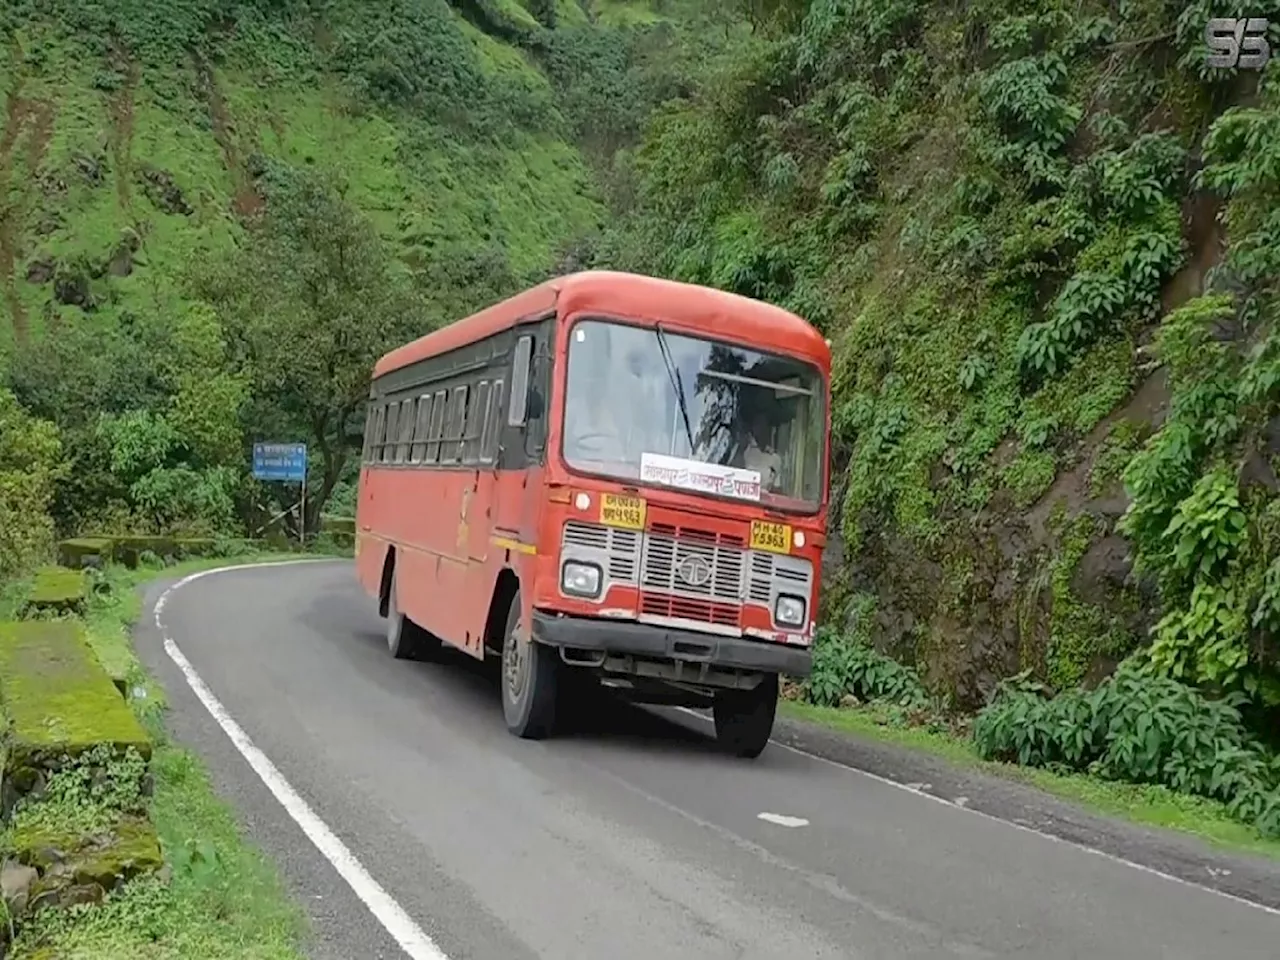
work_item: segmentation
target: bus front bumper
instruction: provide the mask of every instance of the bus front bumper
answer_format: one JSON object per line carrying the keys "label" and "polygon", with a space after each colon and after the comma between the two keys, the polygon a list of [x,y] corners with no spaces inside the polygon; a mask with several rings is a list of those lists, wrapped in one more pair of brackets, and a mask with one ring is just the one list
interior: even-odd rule
{"label": "bus front bumper", "polygon": [[580,651],[709,665],[717,668],[782,674],[805,678],[811,673],[812,654],[809,648],[797,648],[755,639],[722,636],[648,624],[569,616],[558,616],[535,610],[533,614],[532,632],[535,640],[552,646]]}

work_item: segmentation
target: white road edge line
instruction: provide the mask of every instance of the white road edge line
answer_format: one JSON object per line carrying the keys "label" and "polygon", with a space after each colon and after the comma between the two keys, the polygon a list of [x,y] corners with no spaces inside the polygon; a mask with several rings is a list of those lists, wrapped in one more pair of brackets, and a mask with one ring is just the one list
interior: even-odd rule
{"label": "white road edge line", "polygon": [[[923,791],[914,787],[789,745],[776,740],[770,740],[773,745],[827,765],[862,776],[891,787],[935,802],[944,806],[1054,842],[1068,846],[1170,882],[1211,894],[1280,917],[1280,909],[1179,877],[1117,855],[1019,823],[1004,819]],[[688,707],[674,707],[678,711],[707,723],[713,723],[712,719]]]}
{"label": "white road edge line", "polygon": [[389,934],[412,960],[450,960],[418,924],[385,890],[290,784],[274,764],[253,742],[206,685],[164,627],[161,614],[168,599],[176,591],[194,580],[213,574],[249,568],[324,561],[300,559],[227,566],[191,574],[166,589],[155,603],[154,616],[166,653],[183,674],[189,686],[250,766],[295,822]]}

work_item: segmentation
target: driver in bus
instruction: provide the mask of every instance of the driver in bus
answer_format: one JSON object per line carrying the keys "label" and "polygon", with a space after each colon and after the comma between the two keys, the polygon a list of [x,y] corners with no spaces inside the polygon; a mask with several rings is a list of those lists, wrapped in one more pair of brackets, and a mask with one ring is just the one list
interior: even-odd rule
{"label": "driver in bus", "polygon": [[780,456],[773,448],[770,441],[772,432],[766,416],[761,412],[756,412],[748,422],[747,441],[742,453],[743,468],[760,472],[762,488],[775,492],[779,489],[781,482],[782,461]]}

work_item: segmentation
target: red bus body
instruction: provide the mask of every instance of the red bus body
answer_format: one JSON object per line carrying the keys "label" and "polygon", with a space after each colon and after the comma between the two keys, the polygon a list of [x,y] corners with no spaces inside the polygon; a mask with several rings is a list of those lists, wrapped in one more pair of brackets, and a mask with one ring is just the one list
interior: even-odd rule
{"label": "red bus body", "polygon": [[[641,701],[703,705],[773,677],[809,673],[829,492],[830,348],[821,334],[798,316],[758,301],[698,286],[622,273],[591,271],[549,281],[385,354],[374,368],[357,505],[356,557],[359,580],[383,613],[477,658],[501,654],[506,643],[529,645],[557,654],[554,669],[586,671]],[[584,317],[734,345],[811,364],[821,382],[820,473],[815,500],[783,508],[661,484],[613,478],[573,469],[564,456],[566,369],[571,333]],[[607,589],[594,600],[568,596],[562,586],[562,556],[576,551],[606,568]],[[769,579],[789,564],[792,585],[804,591],[803,625],[783,630],[775,622],[777,583]],[[675,578],[687,569],[702,577],[711,569],[716,579],[693,588]],[[511,424],[513,403],[526,411],[521,424]],[[693,552],[706,559],[679,567]],[[509,621],[518,637],[505,637]]]}

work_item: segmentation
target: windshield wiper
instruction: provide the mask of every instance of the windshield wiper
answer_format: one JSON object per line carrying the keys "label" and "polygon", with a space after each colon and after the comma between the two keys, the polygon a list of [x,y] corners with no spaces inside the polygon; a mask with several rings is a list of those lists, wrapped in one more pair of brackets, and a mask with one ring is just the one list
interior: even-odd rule
{"label": "windshield wiper", "polygon": [[688,413],[685,395],[679,370],[673,361],[665,333],[660,324],[655,324],[655,331],[670,380],[675,391],[679,410],[685,428],[690,450],[690,458],[694,456],[696,446]]}

